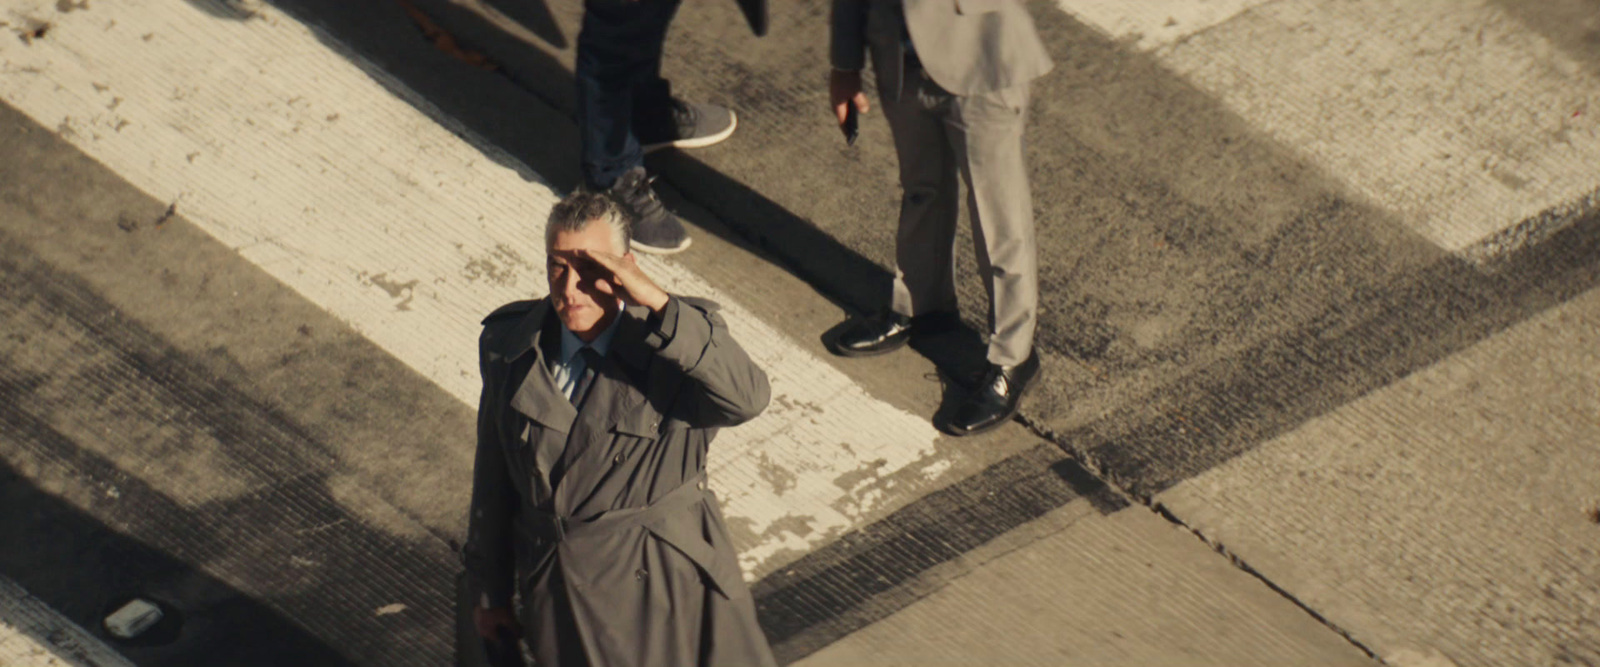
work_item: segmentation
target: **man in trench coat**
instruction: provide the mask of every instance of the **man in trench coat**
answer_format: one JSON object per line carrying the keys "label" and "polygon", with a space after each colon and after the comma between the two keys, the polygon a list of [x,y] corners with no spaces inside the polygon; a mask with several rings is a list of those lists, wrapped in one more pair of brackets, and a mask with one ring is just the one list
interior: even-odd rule
{"label": "man in trench coat", "polygon": [[[508,304],[486,317],[480,343],[482,392],[466,561],[469,585],[482,592],[474,617],[479,635],[491,639],[506,631],[523,636],[540,666],[775,666],[716,499],[706,486],[706,454],[717,429],[755,418],[769,402],[769,380],[732,338],[712,301],[669,295],[642,273],[629,249],[627,212],[608,194],[578,192],[554,207],[545,236],[550,297]],[[511,610],[514,589],[521,597],[520,625]]]}

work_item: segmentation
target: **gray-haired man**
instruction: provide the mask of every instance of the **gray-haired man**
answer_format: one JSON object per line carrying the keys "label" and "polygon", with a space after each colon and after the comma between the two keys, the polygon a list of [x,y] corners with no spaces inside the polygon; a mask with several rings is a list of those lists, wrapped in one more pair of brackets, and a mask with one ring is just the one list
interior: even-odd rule
{"label": "gray-haired man", "polygon": [[[483,638],[521,633],[541,665],[775,665],[716,501],[706,485],[706,454],[717,429],[753,419],[769,403],[768,379],[731,337],[713,302],[669,295],[642,272],[630,251],[627,212],[610,195],[578,192],[554,207],[545,235],[549,297],[505,305],[485,319],[479,354],[484,387],[479,409],[478,443],[466,557],[469,580],[483,595],[474,620]],[[510,609],[514,590],[522,596],[521,624]]]}

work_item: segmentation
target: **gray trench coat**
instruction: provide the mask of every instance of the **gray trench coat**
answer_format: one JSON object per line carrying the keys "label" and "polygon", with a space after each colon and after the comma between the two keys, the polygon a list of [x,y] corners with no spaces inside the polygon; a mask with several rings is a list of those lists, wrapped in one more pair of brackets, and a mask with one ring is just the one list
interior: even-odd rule
{"label": "gray trench coat", "polygon": [[[483,388],[466,559],[468,577],[492,606],[510,605],[513,589],[520,593],[526,638],[539,665],[647,666],[775,666],[716,499],[705,485],[707,447],[719,427],[736,425],[759,415],[770,399],[768,379],[731,337],[713,302],[673,296],[659,319],[638,307],[624,309],[608,353],[580,412],[556,386],[545,361],[559,333],[559,322],[545,299],[508,304],[486,318],[479,346]],[[551,471],[561,470],[552,489]]]}

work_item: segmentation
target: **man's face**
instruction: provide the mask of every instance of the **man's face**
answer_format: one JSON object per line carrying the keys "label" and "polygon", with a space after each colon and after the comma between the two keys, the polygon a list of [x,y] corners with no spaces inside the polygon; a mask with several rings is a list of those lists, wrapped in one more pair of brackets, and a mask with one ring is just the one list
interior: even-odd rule
{"label": "man's face", "polygon": [[609,272],[593,261],[576,256],[575,250],[596,250],[610,253],[614,252],[612,234],[607,224],[595,221],[576,232],[558,232],[551,243],[547,255],[547,272],[551,302],[562,322],[568,329],[587,342],[604,330],[622,307],[617,297],[607,293],[611,289]]}

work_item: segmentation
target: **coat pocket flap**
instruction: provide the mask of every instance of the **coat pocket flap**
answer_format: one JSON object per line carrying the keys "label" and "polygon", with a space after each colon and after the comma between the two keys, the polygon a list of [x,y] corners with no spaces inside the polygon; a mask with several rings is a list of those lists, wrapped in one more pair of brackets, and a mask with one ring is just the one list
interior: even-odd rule
{"label": "coat pocket flap", "polygon": [[607,430],[643,438],[654,438],[659,434],[662,421],[662,414],[646,392],[640,389],[647,381],[645,377],[633,376],[626,382],[607,383],[607,388],[613,392],[606,414],[611,422]]}
{"label": "coat pocket flap", "polygon": [[640,406],[617,421],[613,428],[616,432],[643,438],[653,438],[657,436],[660,429],[661,419],[659,413],[645,406]]}
{"label": "coat pocket flap", "polygon": [[697,505],[693,512],[684,512],[681,516],[669,517],[646,526],[647,530],[658,539],[674,548],[692,561],[711,585],[725,598],[731,597],[734,592],[740,590],[742,581],[736,563],[730,558],[719,557],[718,550],[701,536],[701,524],[704,520],[703,510]]}

